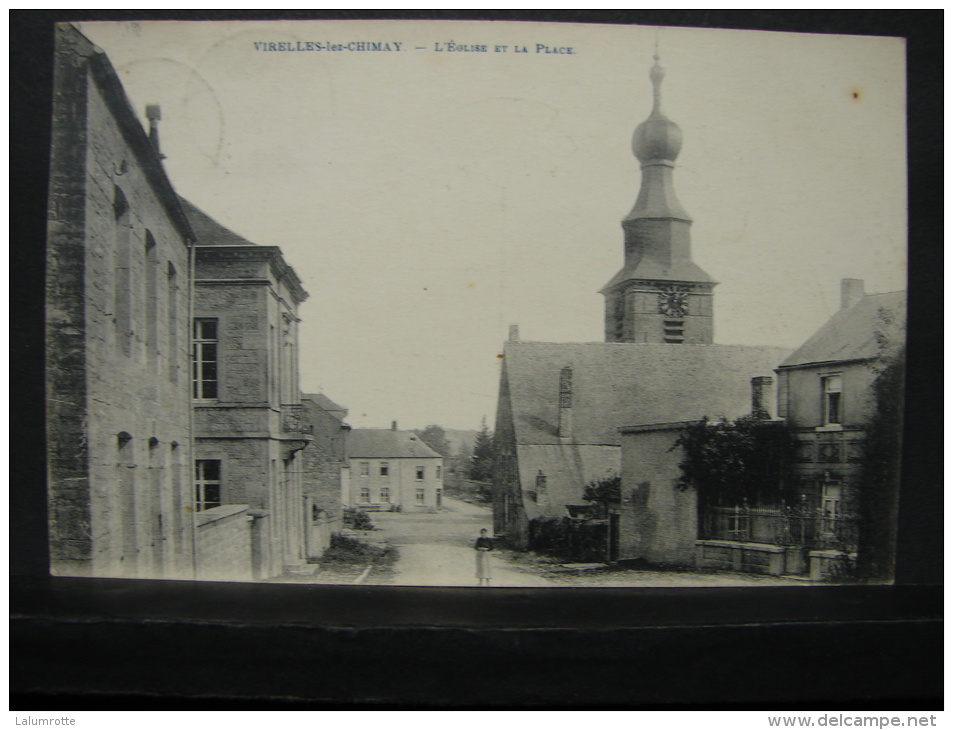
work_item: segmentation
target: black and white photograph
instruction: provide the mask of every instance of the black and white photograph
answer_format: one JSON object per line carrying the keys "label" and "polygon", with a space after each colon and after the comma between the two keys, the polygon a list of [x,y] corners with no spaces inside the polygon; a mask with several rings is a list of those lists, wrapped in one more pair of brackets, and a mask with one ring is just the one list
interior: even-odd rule
{"label": "black and white photograph", "polygon": [[54,576],[327,585],[486,588],[771,588],[894,581],[907,313],[907,128],[905,44],[902,38],[624,25],[359,20],[355,21],[144,21],[60,23],[56,28],[46,293],[49,572]]}

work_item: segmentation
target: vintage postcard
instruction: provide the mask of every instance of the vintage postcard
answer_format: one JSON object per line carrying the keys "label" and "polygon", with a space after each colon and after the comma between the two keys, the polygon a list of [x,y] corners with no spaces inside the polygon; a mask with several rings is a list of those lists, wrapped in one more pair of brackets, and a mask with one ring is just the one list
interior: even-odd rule
{"label": "vintage postcard", "polygon": [[491,587],[766,586],[893,580],[906,313],[905,43],[895,38],[599,25],[439,21],[167,22],[64,23],[57,28],[49,221],[47,314],[50,568],[53,575],[226,581]]}

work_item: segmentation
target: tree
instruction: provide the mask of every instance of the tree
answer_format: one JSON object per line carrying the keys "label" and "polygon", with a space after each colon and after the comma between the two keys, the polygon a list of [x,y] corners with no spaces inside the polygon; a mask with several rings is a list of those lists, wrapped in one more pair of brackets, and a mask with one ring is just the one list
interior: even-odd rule
{"label": "tree", "polygon": [[477,434],[469,467],[469,478],[476,481],[491,481],[493,476],[494,458],[494,446],[493,435],[488,428],[484,417],[481,428]]}
{"label": "tree", "polygon": [[896,523],[898,511],[905,363],[903,350],[885,358],[886,365],[880,370],[871,386],[874,403],[873,415],[866,425],[866,436],[862,452],[858,483],[858,508],[859,524],[857,554],[857,576],[860,580],[878,582],[891,580],[894,568],[896,544]]}
{"label": "tree", "polygon": [[713,422],[706,417],[684,430],[676,440],[670,450],[681,447],[684,451],[678,488],[683,489],[693,488],[697,489],[699,506],[723,504],[732,505],[747,500],[757,503],[775,502],[785,498],[785,473],[794,451],[794,439],[790,427],[780,422],[763,420],[754,416],[744,416],[732,422],[723,417]]}
{"label": "tree", "polygon": [[415,430],[415,434],[425,443],[444,457],[450,456],[452,449],[450,442],[447,440],[445,431],[441,426],[434,424],[426,426],[423,430]]}
{"label": "tree", "polygon": [[610,509],[614,507],[618,508],[621,503],[621,477],[616,475],[594,480],[585,486],[583,496],[585,501],[600,505],[600,511],[603,518],[607,517]]}

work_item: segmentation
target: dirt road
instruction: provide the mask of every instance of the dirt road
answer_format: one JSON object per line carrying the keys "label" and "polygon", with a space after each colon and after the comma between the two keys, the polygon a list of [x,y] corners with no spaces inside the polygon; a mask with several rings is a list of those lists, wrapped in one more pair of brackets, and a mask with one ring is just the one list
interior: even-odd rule
{"label": "dirt road", "polygon": [[[474,543],[482,527],[492,531],[492,513],[488,507],[445,497],[442,509],[437,513],[373,513],[372,518],[378,529],[362,538],[369,542],[389,543],[398,547],[400,557],[392,584],[418,586],[476,586]],[[491,552],[492,586],[537,587],[552,585],[548,579],[521,570],[494,557]]]}

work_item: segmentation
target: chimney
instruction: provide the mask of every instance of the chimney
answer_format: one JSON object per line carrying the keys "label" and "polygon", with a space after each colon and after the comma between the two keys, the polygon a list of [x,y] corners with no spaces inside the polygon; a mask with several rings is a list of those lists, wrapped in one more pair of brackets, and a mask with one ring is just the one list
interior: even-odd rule
{"label": "chimney", "polygon": [[841,279],[841,310],[849,309],[863,299],[865,295],[864,288],[864,280],[848,278]]}
{"label": "chimney", "polygon": [[572,437],[572,370],[571,366],[564,366],[560,372],[559,385],[558,418],[558,436],[562,439],[567,439]]}
{"label": "chimney", "polygon": [[151,104],[146,106],[146,116],[149,122],[149,138],[152,143],[157,154],[160,159],[167,159],[161,152],[159,140],[158,123],[161,119],[161,107],[157,104]]}
{"label": "chimney", "polygon": [[391,424],[391,430],[393,431],[397,431],[397,421],[395,420],[393,420]]}
{"label": "chimney", "polygon": [[767,420],[771,418],[769,404],[771,390],[773,383],[773,378],[769,376],[758,376],[752,378],[750,382],[751,386],[751,415],[762,420]]}
{"label": "chimney", "polygon": [[509,333],[508,342],[520,342],[519,333],[519,328],[518,324],[513,324],[509,326]]}

